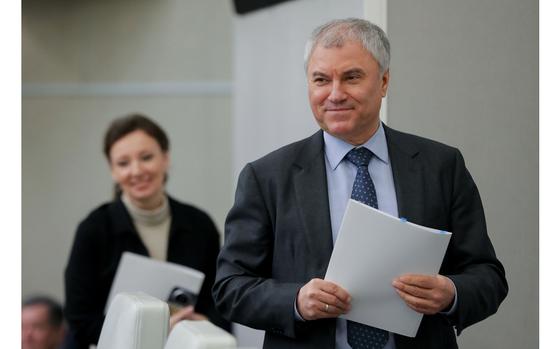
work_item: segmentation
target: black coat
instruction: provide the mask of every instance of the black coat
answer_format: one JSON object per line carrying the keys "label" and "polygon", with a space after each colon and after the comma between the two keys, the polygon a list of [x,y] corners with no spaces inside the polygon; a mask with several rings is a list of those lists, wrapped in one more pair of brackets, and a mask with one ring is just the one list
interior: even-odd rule
{"label": "black coat", "polygon": [[[148,256],[148,252],[133,224],[131,217],[120,199],[113,202],[104,204],[93,211],[78,227],[65,273],[65,291],[66,295],[65,314],[77,344],[77,348],[88,348],[88,344],[97,344],[104,319],[104,310],[107,299],[122,253],[128,251],[138,254]],[[203,272],[206,276],[197,301],[196,311],[209,317],[210,321],[228,330],[229,325],[216,311],[211,295],[211,286],[215,279],[216,259],[219,249],[219,235],[214,224],[208,215],[195,207],[181,203],[169,197],[171,222],[167,256],[168,261],[187,266]]]}
{"label": "black coat", "polygon": [[[227,217],[225,228],[225,243],[218,257],[218,270],[213,292],[218,308],[227,319],[266,331],[264,348],[335,348],[335,319],[300,322],[295,319],[294,304],[299,289],[312,278],[324,278],[333,248],[326,174],[325,168],[323,135],[321,131],[308,138],[282,148],[246,166],[240,174],[234,204]],[[503,265],[498,261],[487,233],[481,200],[475,184],[465,166],[463,158],[457,149],[426,139],[396,131],[384,126],[386,134],[396,193],[399,215],[415,223],[453,233],[439,273],[452,279],[457,289],[458,299],[456,311],[451,318],[440,314],[424,316],[415,339],[394,335],[397,349],[435,348],[448,349],[457,347],[453,326],[458,334],[465,328],[495,313],[508,291]]]}

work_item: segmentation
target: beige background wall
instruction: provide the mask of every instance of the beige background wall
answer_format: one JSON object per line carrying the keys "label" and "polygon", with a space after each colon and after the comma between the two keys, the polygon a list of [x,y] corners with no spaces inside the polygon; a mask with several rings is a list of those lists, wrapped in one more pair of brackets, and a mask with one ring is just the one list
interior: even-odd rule
{"label": "beige background wall", "polygon": [[533,0],[425,0],[421,1],[391,0],[388,4],[388,33],[392,47],[392,80],[389,88],[388,111],[389,124],[395,128],[419,134],[459,147],[465,157],[467,165],[479,188],[485,209],[489,234],[499,257],[505,266],[510,292],[496,315],[464,331],[459,340],[460,348],[537,348],[539,324],[538,309],[538,239],[539,185],[538,164],[538,2]]}
{"label": "beige background wall", "polygon": [[23,65],[22,136],[22,296],[38,292],[50,294],[63,300],[63,272],[77,224],[92,209],[111,198],[112,182],[101,149],[102,135],[112,118],[134,111],[145,113],[160,123],[170,136],[172,161],[168,191],[177,198],[195,204],[208,211],[221,232],[225,215],[231,204],[233,182],[231,174],[231,32],[233,13],[230,0],[198,1],[167,0],[163,1],[114,0],[50,1],[24,0],[22,26]]}

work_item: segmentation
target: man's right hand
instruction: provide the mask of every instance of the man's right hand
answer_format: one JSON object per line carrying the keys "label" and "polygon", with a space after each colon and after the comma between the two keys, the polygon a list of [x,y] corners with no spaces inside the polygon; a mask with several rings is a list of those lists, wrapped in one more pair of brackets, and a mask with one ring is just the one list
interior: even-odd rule
{"label": "man's right hand", "polygon": [[349,311],[351,307],[351,296],[345,289],[331,282],[316,278],[310,281],[299,290],[297,297],[297,309],[299,313],[304,320],[312,320],[324,318],[334,318]]}

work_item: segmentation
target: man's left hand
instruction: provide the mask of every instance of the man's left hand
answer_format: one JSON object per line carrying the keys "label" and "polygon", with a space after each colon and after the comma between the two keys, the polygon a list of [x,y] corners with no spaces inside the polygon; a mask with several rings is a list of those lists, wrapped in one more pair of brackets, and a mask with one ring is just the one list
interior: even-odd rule
{"label": "man's left hand", "polygon": [[396,291],[409,307],[418,312],[423,314],[432,315],[440,312],[450,306],[454,299],[455,295],[455,289],[451,280],[445,276],[439,275],[434,276],[430,275],[406,274],[395,279],[392,284]]}

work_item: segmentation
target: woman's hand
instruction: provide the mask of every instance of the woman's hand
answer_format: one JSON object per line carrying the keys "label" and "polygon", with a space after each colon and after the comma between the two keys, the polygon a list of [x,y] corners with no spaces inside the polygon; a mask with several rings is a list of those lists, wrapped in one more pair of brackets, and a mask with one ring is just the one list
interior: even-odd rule
{"label": "woman's hand", "polygon": [[207,317],[201,314],[195,312],[193,306],[189,306],[182,308],[177,311],[170,317],[169,324],[169,328],[170,330],[179,322],[183,320],[207,320]]}

